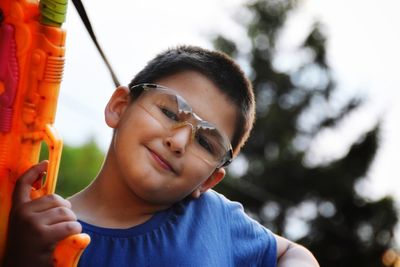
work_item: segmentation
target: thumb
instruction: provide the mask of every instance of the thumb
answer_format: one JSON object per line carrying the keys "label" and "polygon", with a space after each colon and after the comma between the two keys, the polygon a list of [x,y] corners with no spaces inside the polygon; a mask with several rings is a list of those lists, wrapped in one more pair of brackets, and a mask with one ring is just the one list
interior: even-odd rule
{"label": "thumb", "polygon": [[46,172],[48,166],[48,162],[49,161],[45,160],[35,165],[30,168],[17,180],[13,195],[13,201],[14,205],[18,203],[23,203],[27,202],[31,200],[30,194],[32,189],[32,185],[39,179],[43,176],[44,172]]}

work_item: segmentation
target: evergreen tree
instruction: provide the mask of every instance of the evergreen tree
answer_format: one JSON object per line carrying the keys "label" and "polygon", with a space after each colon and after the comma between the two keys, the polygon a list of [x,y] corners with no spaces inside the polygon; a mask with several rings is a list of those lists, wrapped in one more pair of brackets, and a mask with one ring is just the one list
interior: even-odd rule
{"label": "evergreen tree", "polygon": [[362,99],[351,97],[338,108],[333,98],[337,88],[326,58],[326,38],[319,23],[315,23],[301,46],[296,61],[303,63],[287,72],[277,70],[274,65],[278,49],[277,42],[287,17],[297,6],[298,2],[286,0],[277,1],[259,0],[245,5],[252,19],[246,26],[251,47],[250,51],[241,51],[236,43],[223,36],[219,36],[213,41],[216,47],[245,62],[250,66],[250,75],[255,89],[257,102],[257,120],[251,137],[240,155],[240,161],[245,172],[234,176],[235,172],[222,181],[216,189],[232,199],[242,202],[247,212],[269,228],[306,246],[313,252],[322,266],[353,266],[371,267],[384,266],[381,259],[384,252],[393,245],[393,233],[397,218],[393,198],[387,197],[377,200],[368,199],[360,193],[356,186],[366,176],[379,144],[379,121],[374,129],[361,135],[359,140],[350,146],[347,154],[340,158],[319,164],[311,164],[308,159],[310,143],[325,129],[333,130],[342,122],[344,118],[366,103]]}

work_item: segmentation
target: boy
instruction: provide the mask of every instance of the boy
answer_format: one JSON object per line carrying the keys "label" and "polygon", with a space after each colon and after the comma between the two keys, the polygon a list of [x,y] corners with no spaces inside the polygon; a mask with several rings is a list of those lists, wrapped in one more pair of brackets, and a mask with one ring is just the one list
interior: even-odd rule
{"label": "boy", "polygon": [[308,250],[272,233],[245,215],[240,204],[229,201],[211,189],[225,177],[225,168],[237,154],[248,137],[254,121],[255,104],[251,86],[238,66],[224,54],[190,46],[183,46],[163,52],[150,62],[131,82],[129,87],[118,87],[105,107],[105,120],[108,126],[114,129],[113,137],[103,165],[95,180],[83,191],[71,197],[68,201],[54,195],[31,201],[29,197],[30,186],[46,169],[47,162],[43,162],[32,168],[20,178],[14,194],[14,206],[12,210],[6,266],[45,266],[49,264],[52,249],[57,242],[68,235],[78,233],[82,230],[91,236],[91,243],[82,256],[78,266],[275,266],[278,260],[278,266],[319,266]]}

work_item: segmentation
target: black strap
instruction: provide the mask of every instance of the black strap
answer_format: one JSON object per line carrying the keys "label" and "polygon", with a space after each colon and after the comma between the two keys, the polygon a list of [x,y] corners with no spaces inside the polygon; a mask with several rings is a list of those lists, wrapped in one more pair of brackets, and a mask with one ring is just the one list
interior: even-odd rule
{"label": "black strap", "polygon": [[72,1],[82,20],[96,47],[107,67],[112,77],[114,83],[117,88],[120,84],[120,83],[112,68],[103,51],[99,44],[92,28],[91,24],[81,0],[72,0]]}

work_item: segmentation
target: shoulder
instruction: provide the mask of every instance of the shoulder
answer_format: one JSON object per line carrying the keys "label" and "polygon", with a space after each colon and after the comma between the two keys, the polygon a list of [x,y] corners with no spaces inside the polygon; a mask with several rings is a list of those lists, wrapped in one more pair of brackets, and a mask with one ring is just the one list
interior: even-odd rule
{"label": "shoulder", "polygon": [[199,199],[202,206],[205,206],[210,208],[216,210],[225,216],[225,219],[238,219],[238,220],[242,219],[251,222],[256,222],[248,216],[245,212],[243,205],[239,202],[230,200],[223,195],[213,190],[209,190],[204,193],[200,199]]}
{"label": "shoulder", "polygon": [[238,202],[230,200],[223,195],[213,190],[208,190],[197,200],[191,201],[191,205],[195,206],[198,213],[202,213],[206,212],[209,218],[208,219],[214,220],[216,219],[222,221],[221,223],[234,234],[235,232],[240,237],[245,233],[256,238],[264,237],[270,241],[275,243],[275,237],[272,232],[247,214],[242,204]]}
{"label": "shoulder", "polygon": [[238,202],[232,201],[228,199],[223,195],[213,190],[209,190],[205,192],[197,199],[188,198],[179,205],[181,208],[183,214],[188,217],[194,217],[197,222],[203,221],[207,223],[213,222],[223,224],[225,225],[226,229],[230,229],[229,227],[237,222],[244,221],[248,221],[250,219],[244,211],[243,206]]}
{"label": "shoulder", "polygon": [[242,204],[238,202],[230,200],[223,195],[213,190],[209,190],[200,197],[201,198],[186,200],[182,207],[183,213],[189,217],[195,217],[196,222],[200,222],[203,221],[209,225],[211,221],[224,226],[224,231],[230,231],[233,237],[237,234],[238,238],[248,235],[257,238],[266,238],[271,242],[275,242],[275,237],[271,231],[249,216],[245,211]]}
{"label": "shoulder", "polygon": [[232,201],[228,199],[223,195],[213,190],[208,190],[202,194],[200,198],[196,199],[191,199],[186,202],[186,209],[193,209],[197,212],[206,213],[210,213],[210,215],[222,217],[225,219],[230,216],[232,216],[235,212],[240,214],[245,215],[243,207],[239,202]]}
{"label": "shoulder", "polygon": [[242,209],[243,211],[243,207],[241,203],[234,201],[232,201],[225,197],[224,195],[217,192],[211,189],[203,193],[203,195],[199,198],[200,202],[217,206],[221,208],[235,208]]}
{"label": "shoulder", "polygon": [[249,262],[269,263],[266,266],[274,266],[274,262],[276,261],[277,249],[277,245],[275,236],[271,231],[249,216],[245,211],[242,204],[238,202],[229,200],[223,195],[213,190],[209,190],[198,199],[201,206],[209,209],[210,220],[212,221],[219,220],[215,223],[220,226],[219,234],[223,233],[227,234],[224,238],[226,246],[230,246],[231,250],[236,252],[239,259],[254,259]]}

